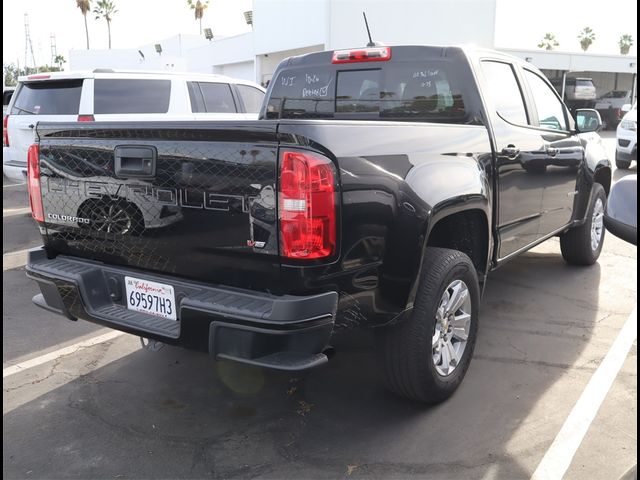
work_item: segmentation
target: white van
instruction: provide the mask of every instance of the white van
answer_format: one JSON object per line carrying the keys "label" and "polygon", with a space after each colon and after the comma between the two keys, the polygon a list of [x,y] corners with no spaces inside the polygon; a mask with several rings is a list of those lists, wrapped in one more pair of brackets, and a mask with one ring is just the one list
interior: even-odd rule
{"label": "white van", "polygon": [[238,120],[257,119],[265,91],[261,86],[251,82],[217,75],[162,72],[129,72],[97,69],[92,72],[54,72],[20,77],[3,122],[3,173],[11,180],[24,181],[26,177],[27,150],[34,141],[35,125],[40,122],[113,121]]}

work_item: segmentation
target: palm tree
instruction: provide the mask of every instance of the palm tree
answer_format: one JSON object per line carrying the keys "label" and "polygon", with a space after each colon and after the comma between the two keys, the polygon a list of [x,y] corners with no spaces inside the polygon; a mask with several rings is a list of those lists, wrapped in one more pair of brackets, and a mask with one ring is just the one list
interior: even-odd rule
{"label": "palm tree", "polygon": [[199,21],[199,26],[200,34],[202,34],[202,18],[204,14],[204,10],[209,6],[209,0],[205,0],[205,2],[198,0],[194,3],[194,0],[186,0],[190,8],[195,11],[195,19]]}
{"label": "palm tree", "polygon": [[595,39],[595,34],[590,27],[585,27],[579,34],[577,38],[580,40],[580,44],[583,51],[587,51],[589,47]]}
{"label": "palm tree", "polygon": [[63,55],[58,54],[58,55],[55,56],[54,61],[58,66],[60,70],[61,72],[62,70],[62,65],[67,62]]}
{"label": "palm tree", "polygon": [[556,39],[554,34],[550,33],[546,33],[542,40],[541,41],[537,46],[539,47],[537,48],[544,48],[544,49],[549,51],[554,49],[555,47],[559,46],[559,42]]}
{"label": "palm tree", "polygon": [[110,24],[112,20],[113,15],[118,12],[112,0],[97,0],[97,8],[94,8],[93,12],[96,16],[95,19],[97,20],[103,18],[106,20],[108,28],[108,45],[111,50],[111,37]]}
{"label": "palm tree", "polygon": [[84,17],[84,21],[86,34],[86,44],[88,50],[89,48],[89,37],[87,21],[87,14],[90,10],[90,0],[76,0],[76,4],[79,9]]}
{"label": "palm tree", "polygon": [[633,36],[629,34],[625,34],[620,37],[619,43],[620,51],[621,55],[627,55],[629,52],[630,48],[634,43]]}

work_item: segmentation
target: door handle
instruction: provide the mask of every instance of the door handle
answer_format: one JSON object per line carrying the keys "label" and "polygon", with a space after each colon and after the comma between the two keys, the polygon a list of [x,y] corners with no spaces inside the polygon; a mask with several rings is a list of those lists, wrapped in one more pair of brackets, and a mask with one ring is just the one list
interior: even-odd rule
{"label": "door handle", "polygon": [[157,152],[155,147],[147,146],[117,146],[114,150],[114,155],[115,159],[114,166],[114,172],[116,177],[127,178],[131,177],[138,178],[154,178],[156,171],[156,162]]}
{"label": "door handle", "polygon": [[514,158],[518,156],[521,150],[517,148],[513,145],[508,145],[508,146],[502,149],[502,154],[510,158]]}
{"label": "door handle", "polygon": [[559,149],[555,147],[547,147],[546,151],[549,156],[554,157],[559,153]]}

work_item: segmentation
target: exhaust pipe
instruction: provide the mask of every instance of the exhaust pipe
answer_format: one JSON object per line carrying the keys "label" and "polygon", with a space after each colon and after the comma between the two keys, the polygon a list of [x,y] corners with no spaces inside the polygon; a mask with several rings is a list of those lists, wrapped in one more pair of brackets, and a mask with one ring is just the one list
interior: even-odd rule
{"label": "exhaust pipe", "polygon": [[159,341],[143,337],[140,337],[140,342],[142,347],[147,350],[154,352],[156,352],[160,350],[160,349],[164,347],[164,343],[163,343]]}

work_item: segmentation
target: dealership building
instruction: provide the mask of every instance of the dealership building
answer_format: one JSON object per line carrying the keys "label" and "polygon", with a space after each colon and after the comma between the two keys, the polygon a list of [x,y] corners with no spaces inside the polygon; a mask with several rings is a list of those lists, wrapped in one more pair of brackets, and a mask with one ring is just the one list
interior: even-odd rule
{"label": "dealership building", "polygon": [[[153,70],[169,70],[219,74],[255,81],[264,85],[270,80],[279,62],[288,57],[318,51],[364,46],[368,40],[361,12],[366,11],[373,39],[387,45],[412,44],[473,44],[481,47],[495,48],[496,14],[496,0],[431,0],[423,2],[400,0],[389,2],[365,0],[253,0],[253,10],[244,14],[253,31],[241,35],[223,38],[188,35],[178,35],[133,49],[117,50],[71,50],[69,57],[71,70],[102,68]],[[567,76],[592,78],[599,95],[612,90],[636,91],[637,56],[563,52],[497,48],[524,59],[542,69],[549,78]]]}

